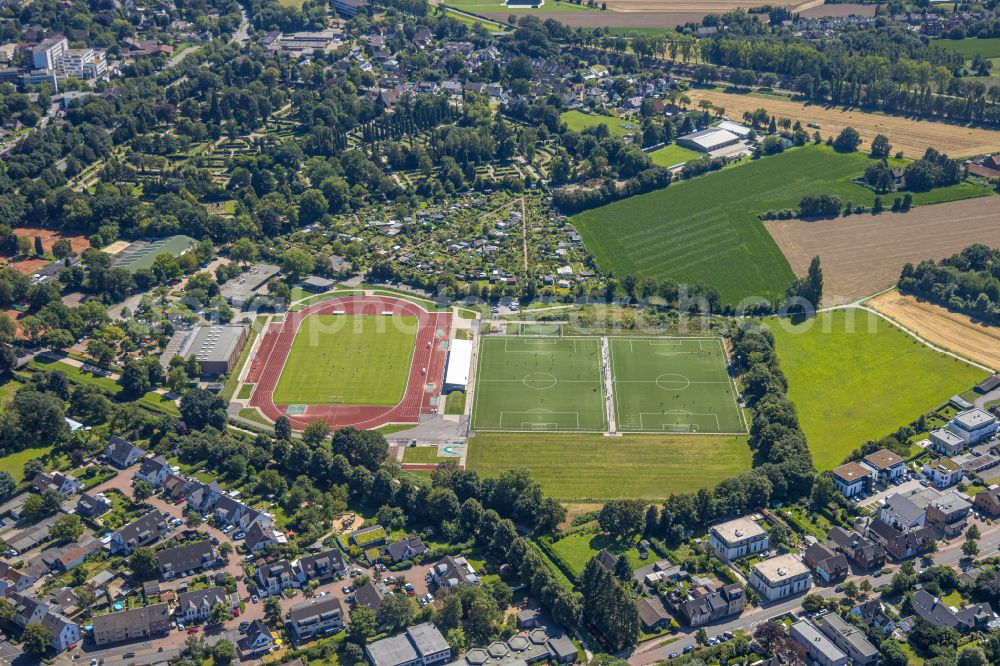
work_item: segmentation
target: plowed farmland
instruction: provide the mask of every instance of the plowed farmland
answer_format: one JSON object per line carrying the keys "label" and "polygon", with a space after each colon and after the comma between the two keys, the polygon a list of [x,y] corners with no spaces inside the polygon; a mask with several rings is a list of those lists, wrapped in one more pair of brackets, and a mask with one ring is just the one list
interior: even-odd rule
{"label": "plowed farmland", "polygon": [[884,213],[875,217],[869,214],[818,221],[787,220],[766,222],[765,226],[787,259],[796,275],[804,275],[813,256],[820,255],[824,276],[823,305],[830,306],[852,302],[894,285],[905,262],[944,258],[974,243],[983,243],[994,246],[1000,244],[1000,225],[996,222],[1000,201],[994,195],[979,198],[916,208],[906,213]]}
{"label": "plowed farmland", "polygon": [[851,126],[859,132],[866,148],[876,134],[884,134],[889,137],[893,152],[902,150],[906,158],[917,159],[930,146],[955,158],[1000,151],[1000,132],[933,121],[869,113],[863,111],[803,104],[797,101],[697,89],[691,89],[686,93],[694,105],[705,99],[717,106],[724,108],[728,117],[739,121],[744,112],[764,108],[773,115],[799,121],[804,125],[811,123],[819,124],[822,137],[838,134],[844,127]]}
{"label": "plowed farmland", "polygon": [[990,326],[976,322],[964,315],[952,312],[936,304],[920,300],[893,290],[880,295],[870,301],[868,305],[935,345],[994,369],[1000,369],[1000,327]]}

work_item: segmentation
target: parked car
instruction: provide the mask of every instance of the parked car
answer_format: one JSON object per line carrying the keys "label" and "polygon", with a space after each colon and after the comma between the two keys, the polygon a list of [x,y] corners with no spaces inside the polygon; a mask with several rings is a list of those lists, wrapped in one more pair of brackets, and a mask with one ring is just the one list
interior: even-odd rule
{"label": "parked car", "polygon": [[244,538],[245,538],[246,534],[244,531],[238,531],[240,532],[236,532],[233,536],[233,539],[240,540]]}
{"label": "parked car", "polygon": [[259,602],[259,598],[257,594],[253,594],[251,599],[254,604],[258,603]]}
{"label": "parked car", "polygon": [[241,633],[245,633],[248,629],[250,625],[250,623],[246,621],[244,621],[239,624],[238,631]]}
{"label": "parked car", "polygon": [[134,651],[130,651],[123,654],[123,658],[130,658],[135,657],[135,653]]}

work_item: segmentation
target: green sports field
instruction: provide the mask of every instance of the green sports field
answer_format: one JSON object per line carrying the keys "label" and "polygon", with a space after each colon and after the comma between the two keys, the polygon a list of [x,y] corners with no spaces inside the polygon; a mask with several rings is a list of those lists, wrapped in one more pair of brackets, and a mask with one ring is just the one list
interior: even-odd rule
{"label": "green sports field", "polygon": [[598,12],[599,10],[587,7],[585,3],[579,5],[569,2],[557,2],[553,0],[545,0],[544,4],[539,8],[508,6],[500,0],[445,0],[444,5],[472,13],[494,13],[501,12],[505,14],[514,13],[525,13],[529,12],[549,14],[557,12]]}
{"label": "green sports field", "polygon": [[328,404],[393,405],[399,402],[404,394],[414,348],[417,322],[415,317],[407,316],[390,317],[359,315],[311,315],[302,320],[273,396],[275,404]]}
{"label": "green sports field", "polygon": [[628,434],[617,438],[594,433],[535,433],[479,432],[469,441],[467,465],[485,477],[494,477],[511,468],[526,467],[542,485],[547,495],[563,501],[603,501],[621,498],[661,500],[673,493],[694,492],[702,488],[709,488],[751,469],[752,455],[745,435]]}
{"label": "green sports field", "polygon": [[792,325],[786,320],[765,320],[775,337],[775,349],[789,384],[788,395],[795,406],[817,469],[827,470],[841,464],[845,456],[866,441],[887,435],[947,401],[953,395],[967,390],[985,377],[986,373],[966,363],[930,349],[879,317],[858,308],[824,313],[799,325]]}
{"label": "green sports field", "polygon": [[[734,304],[749,296],[779,300],[794,277],[789,264],[757,216],[769,210],[796,209],[805,194],[831,194],[845,202],[872,206],[874,193],[850,181],[862,175],[870,159],[862,153],[839,154],[824,145],[811,145],[740,165],[578,214],[570,219],[603,271],[620,276],[667,278],[683,283],[705,283],[718,289],[723,302]],[[975,196],[989,191],[964,184],[914,195],[914,204]]]}
{"label": "green sports field", "polygon": [[741,433],[745,431],[735,399],[734,388],[727,371],[727,363],[721,339],[715,338],[672,338],[650,339],[610,338],[609,342],[617,429],[623,432],[651,432],[655,431],[717,433]]}
{"label": "green sports field", "polygon": [[490,430],[585,430],[595,431],[607,428],[599,339],[595,338],[485,337],[480,344],[475,399],[472,422],[475,429]]}
{"label": "green sports field", "polygon": [[704,154],[675,144],[672,144],[648,153],[652,161],[657,166],[670,167],[689,161],[701,158]]}

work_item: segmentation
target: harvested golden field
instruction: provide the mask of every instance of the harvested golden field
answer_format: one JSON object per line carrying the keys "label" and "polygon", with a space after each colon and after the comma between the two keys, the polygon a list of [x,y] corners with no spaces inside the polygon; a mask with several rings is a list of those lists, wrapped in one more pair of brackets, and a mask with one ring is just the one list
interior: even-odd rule
{"label": "harvested golden field", "polygon": [[955,157],[966,157],[1000,150],[1000,132],[986,129],[947,124],[940,122],[877,114],[839,108],[805,104],[790,100],[691,88],[686,94],[695,106],[701,100],[707,100],[716,106],[724,108],[727,116],[739,122],[744,112],[765,108],[773,115],[801,121],[803,125],[814,123],[819,124],[822,137],[834,136],[847,126],[853,127],[860,133],[866,147],[879,132],[889,137],[893,152],[903,150],[904,156],[914,159],[921,156],[929,146]]}
{"label": "harvested golden field", "polygon": [[916,263],[924,259],[942,259],[974,243],[983,243],[993,246],[1000,245],[999,200],[994,195],[980,198],[915,208],[906,213],[885,212],[877,216],[866,214],[818,221],[782,220],[765,222],[765,226],[787,259],[796,275],[805,275],[812,257],[820,255],[824,276],[824,307],[853,302],[894,285],[904,264],[908,262]]}
{"label": "harvested golden field", "polygon": [[606,0],[609,11],[628,13],[696,13],[700,14],[715,13],[721,14],[736,9],[746,9],[759,7],[764,5],[779,6],[794,6],[802,3],[797,0],[780,0],[776,2],[768,0],[613,0]]}
{"label": "harvested golden field", "polygon": [[937,346],[996,370],[1000,369],[1000,328],[979,323],[962,314],[952,312],[940,306],[892,290],[869,300],[868,305],[933,344]]}

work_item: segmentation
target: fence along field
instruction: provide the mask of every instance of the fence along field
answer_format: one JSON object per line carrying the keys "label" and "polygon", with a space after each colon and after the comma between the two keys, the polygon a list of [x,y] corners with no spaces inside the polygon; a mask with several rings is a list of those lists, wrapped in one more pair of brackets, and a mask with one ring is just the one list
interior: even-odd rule
{"label": "fence along field", "polygon": [[600,346],[597,338],[515,337],[485,337],[480,345],[473,427],[485,430],[598,431],[606,429],[606,420]]}
{"label": "fence along field", "polygon": [[850,126],[858,131],[864,143],[863,148],[867,148],[876,134],[883,134],[889,137],[893,152],[902,150],[906,158],[917,159],[930,147],[954,157],[967,157],[1000,150],[1000,131],[951,124],[928,120],[918,120],[907,117],[870,113],[858,110],[805,104],[793,100],[723,92],[705,89],[693,88],[685,92],[694,106],[703,99],[725,109],[726,116],[739,121],[744,113],[763,108],[776,117],[800,121],[804,127],[808,123],[819,124],[822,137],[835,136],[844,128]]}
{"label": "fence along field", "polygon": [[673,338],[646,339],[610,338],[609,342],[617,429],[624,432],[639,432],[744,433],[745,429],[736,402],[735,389],[727,371],[727,361],[721,340],[716,338],[695,339]]}

